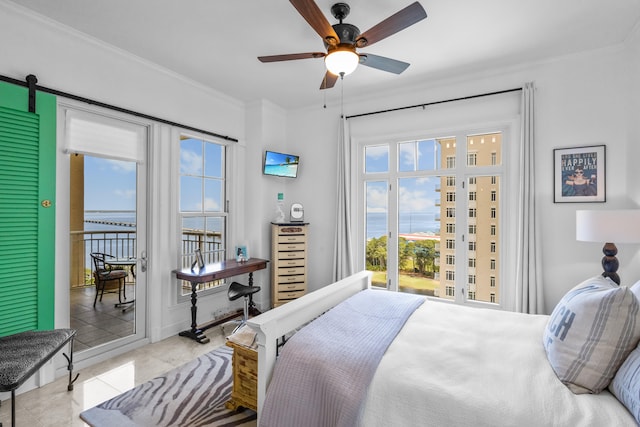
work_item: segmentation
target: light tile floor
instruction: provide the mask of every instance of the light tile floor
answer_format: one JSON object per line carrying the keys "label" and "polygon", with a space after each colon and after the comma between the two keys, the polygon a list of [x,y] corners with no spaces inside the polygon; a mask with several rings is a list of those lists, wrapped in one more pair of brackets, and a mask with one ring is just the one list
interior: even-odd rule
{"label": "light tile floor", "polygon": [[[207,329],[206,334],[211,340],[206,344],[200,344],[187,338],[176,336],[170,337],[162,341],[148,345],[101,363],[78,371],[80,375],[74,386],[74,391],[67,391],[68,376],[61,377],[55,381],[40,388],[16,396],[16,425],[22,427],[50,427],[87,426],[78,416],[81,412],[191,360],[224,344],[224,335],[222,326]],[[10,398],[3,401],[0,407],[0,420],[4,427],[10,427],[11,403]],[[61,353],[55,358],[63,358]]]}

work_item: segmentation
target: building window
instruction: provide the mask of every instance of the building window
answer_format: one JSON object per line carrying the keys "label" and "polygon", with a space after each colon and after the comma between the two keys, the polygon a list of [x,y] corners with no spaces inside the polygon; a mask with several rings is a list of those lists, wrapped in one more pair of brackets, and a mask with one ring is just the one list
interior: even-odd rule
{"label": "building window", "polygon": [[447,156],[446,159],[446,167],[447,169],[451,169],[455,168],[455,156]]}
{"label": "building window", "polygon": [[469,249],[469,251],[476,251],[476,241],[469,241],[468,247]]}
{"label": "building window", "polygon": [[477,192],[475,191],[470,191],[469,194],[469,201],[476,201],[477,197]]}
{"label": "building window", "polygon": [[455,176],[447,176],[446,179],[446,185],[451,187],[456,185],[456,181]]}
{"label": "building window", "polygon": [[495,219],[497,215],[497,209],[494,207],[492,207],[490,212],[491,218]]}
{"label": "building window", "polygon": [[477,162],[477,153],[473,152],[475,153],[468,153],[467,158],[467,166],[476,166]]}
{"label": "building window", "polygon": [[454,192],[447,192],[446,194],[446,198],[447,202],[455,202],[456,198],[455,195],[457,194]]}
{"label": "building window", "polygon": [[468,264],[470,268],[472,268],[476,267],[476,259],[474,258],[469,258],[469,264]]}
{"label": "building window", "polygon": [[491,190],[491,201],[494,202],[497,200],[497,194],[496,190]]}
{"label": "building window", "polygon": [[496,268],[496,261],[495,259],[491,259],[490,262],[490,268],[491,270],[495,270]]}
{"label": "building window", "polygon": [[[181,232],[179,244],[182,268],[190,266],[195,259],[195,250],[199,248],[206,263],[215,263],[226,259],[226,248],[227,214],[225,210],[226,202],[226,147],[221,144],[201,139],[186,136],[182,136],[180,142],[180,181],[179,212],[181,224]],[[216,281],[200,285],[199,290],[209,289],[224,282]],[[184,284],[182,294],[186,295],[191,293],[191,284]]]}
{"label": "building window", "polygon": [[449,249],[455,249],[455,240],[453,239],[446,239],[446,248]]}
{"label": "building window", "polygon": [[477,209],[475,208],[470,208],[469,211],[469,218],[476,218],[477,216]]}
{"label": "building window", "polygon": [[447,223],[446,226],[446,233],[449,234],[455,234],[455,223]]}
{"label": "building window", "polygon": [[491,165],[496,165],[497,163],[497,154],[496,152],[492,152],[491,155]]}
{"label": "building window", "polygon": [[469,234],[471,235],[476,234],[477,230],[477,226],[474,224],[470,224],[468,228],[469,230]]}
{"label": "building window", "polygon": [[446,286],[445,288],[445,292],[447,297],[454,297],[455,295],[455,287],[453,286]]}
{"label": "building window", "polygon": [[471,291],[468,291],[468,299],[471,300],[475,300],[476,298],[476,293],[477,292],[469,290]]}
{"label": "building window", "polygon": [[446,280],[450,281],[454,281],[455,279],[455,272],[451,270],[447,270],[445,275],[446,279]]}
{"label": "building window", "polygon": [[495,253],[496,251],[496,242],[492,241],[490,244],[490,251],[491,253]]}
{"label": "building window", "polygon": [[490,276],[490,287],[495,287],[496,285],[496,280],[495,276]]}
{"label": "building window", "polygon": [[476,283],[476,276],[472,274],[468,275],[468,284],[470,284],[472,285]]}
{"label": "building window", "polygon": [[449,218],[455,218],[455,208],[448,207],[446,210],[446,217]]}

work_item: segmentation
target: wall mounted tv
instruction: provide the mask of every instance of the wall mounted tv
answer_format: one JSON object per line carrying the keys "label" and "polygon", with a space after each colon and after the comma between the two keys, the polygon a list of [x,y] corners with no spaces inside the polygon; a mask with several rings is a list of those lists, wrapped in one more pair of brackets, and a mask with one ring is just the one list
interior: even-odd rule
{"label": "wall mounted tv", "polygon": [[265,150],[264,161],[263,174],[267,175],[293,178],[297,177],[299,161],[299,156],[290,154],[276,152]]}

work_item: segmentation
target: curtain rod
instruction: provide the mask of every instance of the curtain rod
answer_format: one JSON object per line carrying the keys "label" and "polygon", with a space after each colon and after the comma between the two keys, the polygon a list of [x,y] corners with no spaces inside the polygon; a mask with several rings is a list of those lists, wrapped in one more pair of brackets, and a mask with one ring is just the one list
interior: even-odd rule
{"label": "curtain rod", "polygon": [[[119,107],[94,100],[65,92],[45,87],[36,84],[34,89],[57,96],[60,96],[94,105],[127,114],[173,126],[180,127],[189,130],[198,132],[215,137],[229,141],[238,142],[238,139],[229,136],[221,135],[216,133],[164,119]],[[14,79],[6,76],[0,75],[0,80],[17,85],[25,87],[29,87],[29,83]]]}
{"label": "curtain rod", "polygon": [[365,116],[378,114],[402,110],[421,107],[423,108],[427,106],[451,102],[471,99],[488,96],[518,91],[522,91],[522,88],[513,88],[499,91],[480,94],[456,98],[413,105],[371,112],[352,115],[346,116],[346,119],[355,118]]}

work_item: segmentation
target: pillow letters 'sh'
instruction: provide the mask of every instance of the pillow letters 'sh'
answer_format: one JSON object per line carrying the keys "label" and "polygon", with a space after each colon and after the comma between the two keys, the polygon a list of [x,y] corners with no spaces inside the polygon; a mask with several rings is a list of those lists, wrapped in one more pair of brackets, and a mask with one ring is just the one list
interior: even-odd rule
{"label": "pillow letters 'sh'", "polygon": [[553,310],[544,333],[543,343],[550,363],[559,379],[575,394],[598,393],[607,387],[623,362],[637,344],[640,337],[640,303],[628,287],[619,287],[608,278],[598,276],[585,281],[568,292]]}

